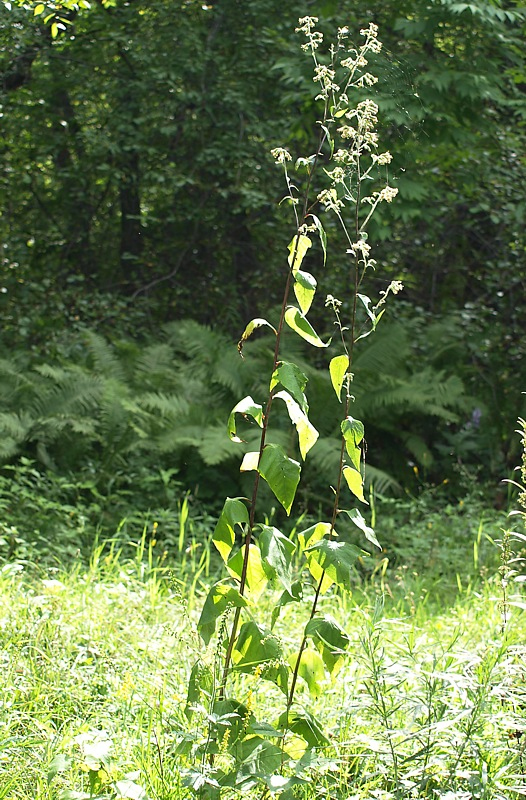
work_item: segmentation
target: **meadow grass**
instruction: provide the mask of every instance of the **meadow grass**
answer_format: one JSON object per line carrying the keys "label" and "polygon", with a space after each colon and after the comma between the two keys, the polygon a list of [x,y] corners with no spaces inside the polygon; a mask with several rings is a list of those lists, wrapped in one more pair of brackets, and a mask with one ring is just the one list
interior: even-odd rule
{"label": "meadow grass", "polygon": [[[202,715],[186,718],[185,709],[189,669],[203,650],[194,628],[206,587],[201,567],[193,561],[171,565],[142,539],[132,557],[110,543],[95,547],[88,565],[75,560],[66,567],[38,568],[8,562],[0,570],[0,800],[81,800],[92,797],[171,800],[189,796],[179,777],[193,742],[207,735]],[[496,799],[526,795],[524,766],[526,615],[520,607],[510,606],[509,621],[503,626],[503,595],[500,572],[487,569],[472,578],[417,573],[403,566],[389,571],[380,562],[375,574],[366,578],[356,575],[353,595],[327,594],[320,610],[335,617],[348,633],[352,642],[333,683],[322,685],[317,698],[301,685],[297,699],[331,732],[327,743],[305,767],[297,796],[360,800],[397,798]],[[275,724],[284,702],[274,685],[261,681],[254,699],[259,721]],[[277,634],[294,648],[305,622],[292,604],[277,622]],[[299,737],[288,744],[300,757],[304,743]],[[273,598],[268,596],[260,604],[270,615]]]}

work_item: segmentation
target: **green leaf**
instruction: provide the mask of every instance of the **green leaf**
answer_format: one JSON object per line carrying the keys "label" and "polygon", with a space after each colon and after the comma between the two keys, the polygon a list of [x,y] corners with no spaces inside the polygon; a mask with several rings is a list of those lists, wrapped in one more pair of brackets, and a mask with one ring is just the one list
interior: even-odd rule
{"label": "green leaf", "polygon": [[282,448],[275,444],[269,444],[264,447],[259,466],[259,473],[265,479],[276,498],[283,506],[288,515],[291,509],[300,477],[301,468],[298,462],[287,457]]}
{"label": "green leaf", "polygon": [[325,666],[330,674],[333,675],[337,668],[342,664],[344,652],[347,648],[350,642],[350,637],[332,616],[326,615],[323,617],[316,616],[309,621],[305,629],[305,634],[311,637],[320,651]]}
{"label": "green leaf", "polygon": [[215,528],[212,538],[212,540],[225,563],[229,556],[235,542],[235,525],[242,527],[248,524],[249,520],[248,510],[244,502],[238,498],[226,498],[221,514]]}
{"label": "green leaf", "polygon": [[288,246],[289,252],[288,262],[294,276],[301,264],[307,251],[311,246],[312,242],[308,236],[301,234],[297,234]]}
{"label": "green leaf", "polygon": [[256,318],[249,322],[245,329],[241,338],[238,343],[238,350],[241,356],[244,344],[247,340],[257,328],[265,326],[268,327],[277,335],[276,329],[266,320],[262,318]]}
{"label": "green leaf", "polygon": [[356,470],[360,471],[361,450],[359,446],[364,437],[364,427],[362,422],[349,416],[341,422],[341,429],[345,442],[347,452]]}
{"label": "green leaf", "polygon": [[283,712],[279,718],[278,727],[283,730],[289,730],[304,739],[310,747],[322,747],[327,745],[329,741],[323,732],[321,724],[310,714],[304,710],[302,711],[295,711]]}
{"label": "green leaf", "polygon": [[294,292],[302,313],[307,314],[310,308],[316,291],[317,283],[314,277],[308,272],[297,270],[294,276]]}
{"label": "green leaf", "polygon": [[288,392],[282,391],[275,394],[274,397],[281,399],[285,402],[291,421],[295,426],[298,434],[299,446],[301,455],[304,461],[308,452],[316,442],[319,436],[318,432],[311,423],[300,407]]}
{"label": "green leaf", "polygon": [[332,358],[329,365],[329,369],[332,385],[339,401],[341,402],[341,392],[344,379],[349,367],[349,359],[347,355],[343,354]]}
{"label": "green leaf", "polygon": [[[255,602],[260,598],[267,585],[267,576],[263,565],[259,548],[256,544],[252,543],[250,546],[247,565],[246,582],[246,591],[247,597]],[[244,544],[241,549],[233,556],[228,560],[227,567],[230,574],[240,580],[242,573],[245,549],[246,547]]]}
{"label": "green leaf", "polygon": [[35,6],[34,11],[34,17],[43,13],[45,9],[45,4],[41,3],[40,3]]}
{"label": "green leaf", "polygon": [[305,317],[300,313],[299,309],[290,306],[285,313],[285,320],[289,327],[296,332],[299,336],[307,341],[315,347],[323,348],[328,346],[330,342],[325,343],[321,340]]}
{"label": "green leaf", "polygon": [[380,544],[373,529],[366,524],[366,522],[361,513],[358,509],[346,510],[342,509],[340,513],[345,513],[359,529],[363,531],[367,540],[376,546],[381,550],[382,549]]}
{"label": "green leaf", "polygon": [[303,531],[298,533],[298,540],[303,550],[307,549],[311,545],[320,540],[331,532],[331,524],[326,522],[319,522],[312,526],[311,526]]}
{"label": "green leaf", "polygon": [[230,439],[235,442],[240,443],[245,441],[237,436],[235,414],[242,414],[244,417],[251,416],[260,427],[263,427],[263,413],[262,406],[256,403],[251,396],[247,396],[236,404],[230,414],[228,422],[228,431]]}
{"label": "green leaf", "polygon": [[323,265],[325,266],[326,262],[327,252],[327,236],[322,224],[319,218],[315,214],[310,214],[310,215],[318,231],[323,252]]}
{"label": "green leaf", "polygon": [[323,539],[309,547],[305,552],[310,567],[310,562],[313,561],[336,583],[342,588],[348,590],[350,585],[350,576],[352,568],[360,556],[368,555],[352,544]]}
{"label": "green leaf", "polygon": [[[322,689],[321,685],[325,678],[325,673],[323,661],[318,651],[311,648],[305,648],[302,652],[298,672],[298,676],[302,678],[307,684],[310,694],[313,699],[317,699],[321,695]],[[292,654],[288,660],[292,668],[294,668],[297,660],[297,654]]]}
{"label": "green leaf", "polygon": [[246,607],[248,603],[247,599],[241,596],[237,589],[223,581],[213,585],[210,589],[202,609],[199,621],[197,626],[200,635],[207,646],[215,631],[217,620],[226,610],[229,606],[240,607]]}
{"label": "green leaf", "polygon": [[363,487],[363,478],[359,470],[356,469],[347,465],[343,469],[343,474],[350,490],[359,500],[368,505],[368,503],[364,496]]}
{"label": "green leaf", "polygon": [[278,580],[290,596],[292,592],[291,571],[291,562],[296,549],[294,543],[287,537],[274,527],[262,525],[260,534],[258,540],[263,567],[268,578],[274,585]]}
{"label": "green leaf", "polygon": [[304,413],[307,414],[309,409],[304,391],[308,380],[307,376],[293,363],[282,361],[273,372],[270,384],[270,392],[279,384],[280,384],[287,390],[300,406]]}
{"label": "green leaf", "polygon": [[48,786],[57,774],[62,772],[68,769],[72,762],[72,758],[68,755],[62,753],[58,753],[52,760],[49,766],[47,776],[47,780]]}
{"label": "green leaf", "polygon": [[280,642],[271,630],[252,621],[248,621],[241,626],[232,654],[232,660],[235,670],[246,673],[254,673],[257,667],[261,677],[274,683],[286,694],[289,670],[283,663],[283,650]]}
{"label": "green leaf", "polygon": [[236,778],[236,785],[238,789],[249,782],[251,788],[262,780],[268,783],[282,767],[283,755],[281,748],[269,741],[258,736],[254,736],[246,739],[238,744],[233,753],[237,764],[239,765]]}

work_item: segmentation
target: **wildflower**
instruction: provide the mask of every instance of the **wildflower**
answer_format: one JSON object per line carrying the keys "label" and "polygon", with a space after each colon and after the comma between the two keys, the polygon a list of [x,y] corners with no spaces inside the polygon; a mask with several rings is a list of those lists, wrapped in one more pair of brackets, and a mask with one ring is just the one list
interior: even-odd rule
{"label": "wildflower", "polygon": [[385,201],[389,203],[396,197],[398,193],[398,189],[387,186],[380,191],[378,198],[378,202]]}
{"label": "wildflower", "polygon": [[371,246],[363,239],[362,239],[357,242],[352,244],[350,248],[346,252],[355,256],[360,253],[363,259],[367,259],[368,256],[371,250]]}
{"label": "wildflower", "polygon": [[330,188],[332,189],[324,190],[318,194],[318,200],[325,206],[325,210],[329,211],[331,210],[339,212],[339,209],[343,208],[344,204],[342,200],[338,199],[336,190],[334,188]]}
{"label": "wildflower", "polygon": [[335,183],[343,183],[345,176],[345,172],[343,168],[339,167],[335,167],[332,171],[326,171],[326,173],[331,179]]}
{"label": "wildflower", "polygon": [[316,25],[318,21],[318,17],[312,16],[307,16],[299,19],[298,23],[300,27],[295,29],[296,32],[303,32],[309,35],[311,30]]}
{"label": "wildflower", "polygon": [[402,282],[397,280],[393,280],[390,284],[386,292],[390,292],[395,295],[402,291],[404,287]]}
{"label": "wildflower", "polygon": [[275,164],[283,164],[287,161],[292,161],[292,156],[286,149],[278,147],[271,150],[271,154],[275,160]]}
{"label": "wildflower", "polygon": [[379,165],[386,165],[392,162],[392,157],[391,153],[387,151],[381,154],[372,154],[371,158],[372,158],[373,162]]}

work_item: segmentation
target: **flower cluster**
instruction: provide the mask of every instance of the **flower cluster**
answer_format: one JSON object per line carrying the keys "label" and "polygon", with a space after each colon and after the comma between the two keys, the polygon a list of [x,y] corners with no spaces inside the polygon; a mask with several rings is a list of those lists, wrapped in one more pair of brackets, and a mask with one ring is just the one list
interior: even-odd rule
{"label": "flower cluster", "polygon": [[283,164],[287,161],[291,161],[292,157],[290,153],[284,148],[278,147],[271,150],[271,154],[275,160],[275,164]]}

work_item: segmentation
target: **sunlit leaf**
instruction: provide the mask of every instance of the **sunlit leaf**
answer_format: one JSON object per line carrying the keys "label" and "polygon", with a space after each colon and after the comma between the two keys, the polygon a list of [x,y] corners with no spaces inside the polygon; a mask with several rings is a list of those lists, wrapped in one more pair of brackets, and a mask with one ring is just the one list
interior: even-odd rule
{"label": "sunlit leaf", "polygon": [[306,710],[296,711],[283,712],[278,721],[278,727],[284,730],[288,730],[300,736],[312,747],[323,747],[329,743],[327,738],[324,734],[321,724]]}
{"label": "sunlit leaf", "polygon": [[301,270],[297,270],[294,275],[294,292],[302,313],[303,315],[307,314],[310,308],[316,292],[317,283],[314,277],[309,273]]}
{"label": "sunlit leaf", "polygon": [[326,668],[332,676],[342,664],[344,654],[350,642],[350,638],[345,631],[331,615],[326,615],[322,617],[318,616],[313,617],[308,623],[305,629],[305,633],[313,639],[314,643],[319,650]]}
{"label": "sunlit leaf", "polygon": [[319,436],[318,432],[310,422],[309,419],[289,393],[284,390],[275,394],[275,398],[282,399],[286,404],[290,419],[295,426],[298,434],[299,446],[301,455],[304,461],[308,452],[316,442]]}
{"label": "sunlit leaf", "polygon": [[288,458],[282,448],[275,444],[267,444],[264,449],[259,466],[259,473],[265,479],[276,498],[283,506],[289,515],[300,477],[301,467],[295,460]]}
{"label": "sunlit leaf", "polygon": [[299,269],[307,251],[311,247],[312,241],[308,236],[301,234],[296,235],[288,246],[289,252],[288,263],[294,275],[298,269]]}
{"label": "sunlit leaf", "polygon": [[[299,665],[298,674],[307,684],[310,694],[313,699],[317,699],[321,694],[322,690],[322,683],[325,679],[325,671],[323,661],[318,651],[311,648],[306,648],[302,651]],[[294,668],[297,660],[297,654],[292,654],[288,660],[291,667]]]}
{"label": "sunlit leaf", "polygon": [[360,467],[361,452],[360,445],[364,436],[364,427],[362,422],[349,416],[341,422],[341,429],[345,442],[346,450],[355,469],[359,471]]}
{"label": "sunlit leaf", "polygon": [[[245,593],[251,601],[257,602],[267,586],[268,581],[266,573],[262,563],[259,547],[254,543],[250,546],[248,556]],[[237,579],[241,579],[245,550],[245,544],[228,560],[227,567],[230,574]]]}
{"label": "sunlit leaf", "polygon": [[241,626],[232,655],[233,666],[237,671],[252,673],[257,669],[261,677],[276,684],[282,691],[286,692],[289,672],[283,661],[283,652],[280,640],[273,634],[271,630],[252,621],[248,621]]}
{"label": "sunlit leaf", "polygon": [[327,236],[322,224],[318,217],[313,214],[308,215],[313,221],[318,231],[321,245],[323,252],[323,265],[325,266],[326,262],[327,252]]}
{"label": "sunlit leaf", "polygon": [[265,326],[268,327],[277,335],[276,329],[266,320],[262,318],[256,318],[249,322],[245,329],[241,338],[238,343],[238,350],[241,356],[244,344],[247,340],[257,328]]}
{"label": "sunlit leaf", "polygon": [[315,347],[324,348],[328,346],[330,342],[325,343],[321,340],[305,317],[301,313],[296,307],[289,307],[285,313],[285,320],[288,326],[298,334],[302,338],[307,341]]}
{"label": "sunlit leaf", "polygon": [[249,517],[248,510],[244,502],[238,498],[227,498],[213,534],[212,540],[225,563],[229,556],[235,541],[235,527],[238,526],[242,527],[249,523]]}
{"label": "sunlit leaf", "polygon": [[204,603],[197,626],[200,634],[205,644],[208,644],[215,631],[217,620],[226,610],[229,606],[240,607],[245,607],[248,603],[247,599],[241,596],[236,588],[225,582],[218,582],[211,587]]}
{"label": "sunlit leaf", "polygon": [[323,539],[310,546],[305,552],[305,554],[308,560],[309,570],[311,570],[311,562],[316,563],[325,573],[329,577],[342,588],[348,590],[350,586],[350,577],[353,566],[358,559],[367,554],[350,543],[338,542],[333,540]]}
{"label": "sunlit leaf", "polygon": [[243,458],[240,468],[240,472],[246,472],[250,471],[257,470],[259,459],[259,451],[252,451],[246,453]]}
{"label": "sunlit leaf", "polygon": [[367,540],[376,546],[381,550],[381,546],[373,529],[368,526],[360,511],[357,509],[348,510],[342,509],[340,513],[345,513],[359,529],[363,531]]}
{"label": "sunlit leaf", "polygon": [[269,580],[274,584],[278,581],[290,595],[292,591],[291,570],[291,562],[296,549],[294,543],[287,537],[274,527],[262,525],[260,534],[258,538],[258,542],[261,553],[263,568]]}
{"label": "sunlit leaf", "polygon": [[357,498],[366,504],[368,503],[364,496],[363,478],[359,470],[347,465],[343,468],[343,474],[350,490]]}
{"label": "sunlit leaf", "polygon": [[329,365],[329,371],[333,388],[339,401],[341,402],[341,392],[344,379],[349,367],[349,359],[347,355],[343,354],[332,358]]}
{"label": "sunlit leaf", "polygon": [[286,391],[287,390],[300,406],[304,413],[307,414],[309,409],[304,391],[308,380],[306,375],[293,363],[282,361],[273,372],[270,384],[270,392],[280,383]]}
{"label": "sunlit leaf", "polygon": [[251,396],[247,396],[237,403],[230,414],[228,422],[228,432],[232,441],[239,443],[245,441],[237,436],[236,423],[236,414],[240,414],[245,417],[250,416],[261,428],[263,425],[263,413],[262,406],[256,403]]}

